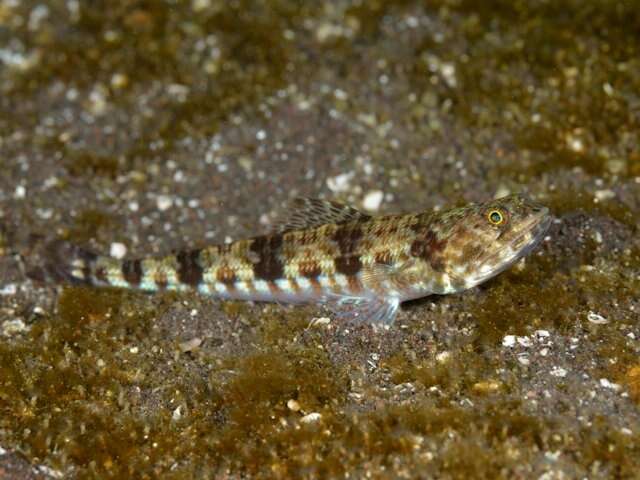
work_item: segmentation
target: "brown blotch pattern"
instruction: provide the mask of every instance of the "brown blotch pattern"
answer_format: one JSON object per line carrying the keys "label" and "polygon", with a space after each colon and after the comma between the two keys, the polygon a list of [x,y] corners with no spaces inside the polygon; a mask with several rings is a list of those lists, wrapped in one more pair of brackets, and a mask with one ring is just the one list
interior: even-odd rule
{"label": "brown blotch pattern", "polygon": [[143,275],[141,260],[137,259],[127,260],[123,261],[121,269],[124,280],[130,284],[135,286],[139,285],[142,279]]}
{"label": "brown blotch pattern", "polygon": [[267,281],[273,281],[284,277],[284,265],[280,258],[280,253],[283,243],[283,239],[282,235],[270,235],[254,238],[250,246],[250,251],[257,256],[258,260],[253,267],[254,274],[256,278]]}
{"label": "brown blotch pattern", "polygon": [[322,270],[320,265],[317,261],[309,260],[305,261],[299,263],[298,268],[299,273],[302,277],[309,278],[316,278],[322,274]]}
{"label": "brown blotch pattern", "polygon": [[302,246],[314,244],[318,242],[318,233],[317,229],[313,229],[315,230],[304,231],[299,234],[296,239],[298,244]]}
{"label": "brown blotch pattern", "polygon": [[436,271],[442,271],[444,268],[444,263],[443,252],[447,244],[446,237],[439,241],[437,234],[432,230],[428,230],[424,237],[419,237],[411,243],[410,252],[412,256],[420,258],[431,265],[432,268]]}
{"label": "brown blotch pattern", "polygon": [[362,263],[359,256],[352,255],[350,256],[342,256],[335,259],[335,264],[336,272],[349,276],[356,275],[360,271],[362,267]]}
{"label": "brown blotch pattern", "polygon": [[347,224],[336,229],[332,236],[332,240],[337,244],[342,256],[349,256],[356,251],[359,242],[363,236],[363,232],[359,225]]}
{"label": "brown blotch pattern", "polygon": [[228,265],[220,266],[216,272],[216,279],[217,281],[226,285],[233,285],[237,281],[237,277],[234,270]]}
{"label": "brown blotch pattern", "polygon": [[347,224],[336,229],[332,236],[332,240],[337,244],[340,254],[335,260],[335,266],[336,272],[349,276],[357,274],[362,269],[362,263],[359,255],[353,253],[357,251],[359,242],[363,237],[363,232],[359,225]]}
{"label": "brown blotch pattern", "polygon": [[200,250],[194,250],[177,253],[176,257],[177,263],[177,276],[179,281],[183,283],[194,287],[200,284],[203,279],[203,269],[200,263]]}
{"label": "brown blotch pattern", "polygon": [[228,254],[232,252],[232,248],[236,245],[236,242],[232,243],[227,243],[215,246],[216,250],[215,254],[220,256]]}
{"label": "brown blotch pattern", "polygon": [[162,270],[157,270],[154,275],[153,278],[155,284],[159,291],[160,290],[164,290],[167,288],[168,284],[168,279],[166,274],[167,273]]}
{"label": "brown blotch pattern", "polygon": [[415,221],[410,223],[409,225],[409,229],[414,233],[418,235],[422,235],[424,234],[426,229],[428,229],[429,222],[425,221],[425,219],[419,216],[415,220]]}
{"label": "brown blotch pattern", "polygon": [[396,235],[399,231],[400,227],[397,222],[390,223],[386,222],[381,222],[376,224],[371,232],[371,234],[377,237],[381,237],[392,236]]}

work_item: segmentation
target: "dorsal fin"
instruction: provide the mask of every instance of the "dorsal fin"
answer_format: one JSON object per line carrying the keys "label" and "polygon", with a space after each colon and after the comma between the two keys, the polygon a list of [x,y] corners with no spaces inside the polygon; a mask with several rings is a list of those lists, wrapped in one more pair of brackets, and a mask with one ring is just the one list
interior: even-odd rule
{"label": "dorsal fin", "polygon": [[336,202],[311,198],[298,197],[293,200],[286,210],[281,218],[273,223],[272,231],[275,233],[281,233],[292,230],[311,228],[316,227],[330,223],[338,224],[356,220],[367,220],[372,217],[349,206]]}

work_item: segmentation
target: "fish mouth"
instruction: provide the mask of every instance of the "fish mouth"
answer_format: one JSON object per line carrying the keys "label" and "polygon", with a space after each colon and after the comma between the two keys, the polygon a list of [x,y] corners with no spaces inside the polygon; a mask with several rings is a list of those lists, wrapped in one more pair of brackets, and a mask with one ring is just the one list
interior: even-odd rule
{"label": "fish mouth", "polygon": [[[551,223],[553,218],[549,213],[549,208],[540,206],[537,209],[534,215],[524,223],[521,229],[521,233],[512,239],[508,246],[516,245],[520,246],[512,250],[511,254],[503,258],[504,251],[499,250],[486,256],[479,261],[478,274],[467,281],[470,286],[475,286],[497,275],[510,267],[519,260],[530,253],[542,240]],[[530,235],[529,239],[525,240],[528,235]],[[493,265],[493,268],[486,267]]]}
{"label": "fish mouth", "polygon": [[548,229],[552,221],[552,217],[549,213],[549,209],[546,207],[537,207],[540,209],[522,226],[522,233],[513,240],[512,244],[519,245],[529,233],[531,237],[529,242],[518,250],[517,257],[520,258],[528,253],[537,246]]}

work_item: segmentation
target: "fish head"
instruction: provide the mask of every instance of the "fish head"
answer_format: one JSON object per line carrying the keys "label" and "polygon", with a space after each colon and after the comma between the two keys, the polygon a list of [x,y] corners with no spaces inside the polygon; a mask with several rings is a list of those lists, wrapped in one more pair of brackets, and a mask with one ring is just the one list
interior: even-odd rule
{"label": "fish head", "polygon": [[522,195],[511,195],[479,204],[475,204],[443,213],[440,221],[436,220],[434,226],[435,236],[441,240],[439,269],[442,274],[443,293],[461,291],[475,286],[499,274],[529,253],[543,237],[551,222],[551,216],[548,209]]}

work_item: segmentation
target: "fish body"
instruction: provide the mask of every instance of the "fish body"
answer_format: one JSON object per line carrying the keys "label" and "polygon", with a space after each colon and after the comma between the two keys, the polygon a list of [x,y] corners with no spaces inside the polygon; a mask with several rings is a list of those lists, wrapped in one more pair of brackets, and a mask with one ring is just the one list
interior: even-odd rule
{"label": "fish body", "polygon": [[433,294],[448,294],[466,290],[500,273],[530,251],[542,237],[550,222],[548,209],[519,195],[443,211],[373,217],[338,203],[312,199],[297,199],[288,219],[277,226],[272,233],[223,245],[216,245],[159,257],[121,260],[99,255],[67,242],[56,242],[51,251],[49,267],[56,279],[76,283],[151,291],[170,290],[186,291],[191,290],[218,298],[296,303],[323,303],[344,318],[354,318],[379,323],[391,323],[401,302]]}

